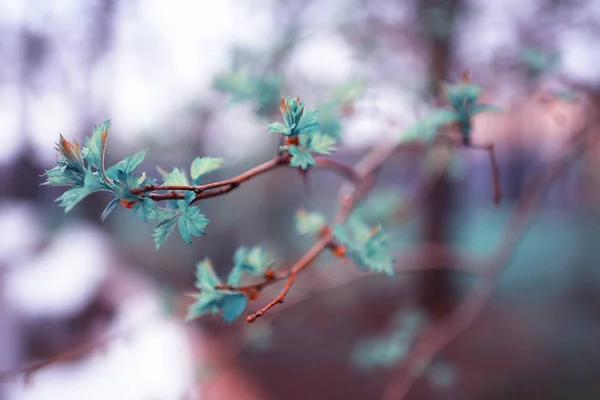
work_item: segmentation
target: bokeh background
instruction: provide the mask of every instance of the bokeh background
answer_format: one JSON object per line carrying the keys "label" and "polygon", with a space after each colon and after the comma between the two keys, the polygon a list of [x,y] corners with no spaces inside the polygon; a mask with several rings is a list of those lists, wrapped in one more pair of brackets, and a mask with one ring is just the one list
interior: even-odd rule
{"label": "bokeh background", "polygon": [[[355,267],[324,255],[297,282],[285,303],[252,325],[241,319],[230,326],[213,317],[183,323],[196,262],[208,256],[223,277],[228,273],[234,249],[242,245],[267,247],[283,268],[306,251],[311,241],[296,234],[294,216],[299,207],[332,215],[341,178],[321,170],[310,174],[308,188],[295,170],[279,170],[246,183],[227,196],[205,200],[200,206],[211,221],[206,235],[188,245],[174,235],[156,252],[150,233],[152,227],[118,209],[102,224],[99,217],[109,199],[101,194],[90,196],[67,215],[54,201],[63,191],[40,185],[41,175],[55,163],[54,145],[59,134],[80,140],[106,118],[112,121],[107,158],[113,163],[141,148],[151,149],[140,169],[157,176],[155,167],[187,167],[195,156],[225,157],[225,169],[214,174],[214,180],[232,176],[274,156],[276,137],[267,135],[266,124],[280,119],[276,105],[282,95],[297,96],[320,111],[324,131],[341,139],[335,158],[349,164],[356,162],[369,146],[399,135],[440,102],[440,82],[455,81],[469,68],[473,81],[485,88],[483,101],[500,106],[504,113],[477,116],[473,139],[496,143],[504,198],[498,208],[491,202],[489,162],[484,152],[460,152],[443,183],[410,223],[391,227],[401,245],[434,240],[460,245],[482,255],[493,248],[516,202],[531,183],[529,172],[546,162],[573,132],[600,111],[600,1],[594,0],[332,0],[144,1],[118,0],[1,0],[0,15],[0,370],[12,372],[42,359],[56,360],[28,378],[11,372],[0,384],[0,399],[21,400],[346,399],[378,399],[426,318],[437,318],[455,305],[467,278],[452,272],[411,272],[391,278],[358,272]],[[410,399],[599,399],[600,263],[600,153],[592,147],[553,187],[496,285],[494,297],[474,326],[441,352],[410,394]],[[374,210],[390,199],[400,201],[413,194],[423,159],[409,156],[394,158],[382,172],[376,188],[387,197],[373,196]],[[259,305],[274,297],[276,289],[265,291]],[[70,357],[58,356],[71,349],[85,349]]]}

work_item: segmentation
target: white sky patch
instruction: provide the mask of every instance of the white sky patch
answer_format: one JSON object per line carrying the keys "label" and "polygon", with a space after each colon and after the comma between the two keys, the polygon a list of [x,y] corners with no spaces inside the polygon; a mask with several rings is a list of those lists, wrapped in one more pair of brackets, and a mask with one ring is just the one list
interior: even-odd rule
{"label": "white sky patch", "polygon": [[55,239],[47,250],[32,260],[9,271],[6,277],[5,300],[22,314],[33,316],[59,316],[70,315],[76,312],[88,302],[106,275],[108,266],[111,266],[106,244],[98,231],[85,225],[74,225],[56,234]]}
{"label": "white sky patch", "polygon": [[39,96],[29,96],[29,111],[30,115],[29,126],[31,130],[31,138],[37,158],[41,161],[50,165],[55,163],[56,159],[54,144],[58,141],[60,133],[70,142],[73,138],[77,138],[79,143],[82,144],[81,135],[77,130],[77,121],[76,110],[70,103],[68,99],[63,96],[58,92],[52,91]]}
{"label": "white sky patch", "polygon": [[353,59],[352,50],[346,42],[340,35],[313,35],[299,46],[292,57],[288,69],[289,76],[293,76],[299,74],[303,75],[308,79],[318,84],[322,84],[327,86],[343,84],[353,77],[355,70],[355,63]]}
{"label": "white sky patch", "polygon": [[0,139],[2,144],[0,147],[0,165],[10,162],[19,152],[22,148],[26,140],[16,132],[21,132],[20,119],[20,114],[21,108],[18,99],[20,95],[16,87],[12,85],[0,86]]}
{"label": "white sky patch", "polygon": [[42,240],[42,228],[34,210],[29,204],[21,201],[17,202],[6,202],[0,204],[0,224],[4,232],[19,233],[17,234],[5,234],[0,241],[0,263],[4,263],[9,266],[18,266],[19,263],[31,256],[33,248]]}
{"label": "white sky patch", "polygon": [[193,382],[194,370],[193,352],[184,328],[179,324],[164,317],[156,298],[147,293],[127,300],[119,311],[119,315],[111,330],[115,336],[111,339],[105,352],[97,351],[80,362],[71,365],[65,364],[55,364],[36,373],[33,385],[25,387],[20,383],[11,386],[10,400],[103,400],[107,399],[122,400],[181,399]]}

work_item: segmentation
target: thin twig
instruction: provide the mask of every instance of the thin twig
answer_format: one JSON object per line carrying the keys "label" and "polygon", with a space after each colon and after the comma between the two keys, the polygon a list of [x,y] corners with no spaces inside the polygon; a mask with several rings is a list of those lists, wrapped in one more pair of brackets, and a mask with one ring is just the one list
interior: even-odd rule
{"label": "thin twig", "polygon": [[495,251],[488,257],[482,261],[480,267],[474,269],[482,272],[483,277],[466,297],[449,316],[427,329],[419,338],[410,353],[402,361],[384,393],[383,400],[403,400],[414,385],[419,379],[425,369],[437,354],[460,334],[471,326],[476,319],[481,313],[486,303],[491,297],[494,278],[509,261],[526,229],[537,205],[555,180],[584,149],[589,139],[598,140],[596,136],[588,137],[588,133],[597,120],[593,119],[567,141],[553,161],[539,172],[539,179],[533,180],[534,184],[523,196],[514,211]]}

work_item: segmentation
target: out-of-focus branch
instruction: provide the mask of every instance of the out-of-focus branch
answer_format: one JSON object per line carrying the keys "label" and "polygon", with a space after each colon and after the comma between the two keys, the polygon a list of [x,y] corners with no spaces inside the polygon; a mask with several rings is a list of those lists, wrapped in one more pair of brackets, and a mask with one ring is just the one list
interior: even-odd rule
{"label": "out-of-focus branch", "polygon": [[[577,156],[584,151],[590,140],[598,140],[598,138],[587,134],[597,121],[594,119],[571,137],[552,161],[540,170],[514,211],[494,252],[488,257],[480,261],[479,266],[471,264],[471,268],[485,275],[456,308],[445,318],[428,328],[417,340],[410,353],[403,359],[383,395],[383,400],[403,400],[421,376],[425,369],[437,354],[460,334],[471,326],[491,297],[494,278],[508,262],[514,253],[520,239],[525,232],[536,207],[553,183]],[[441,248],[440,253],[450,253],[447,249]]]}

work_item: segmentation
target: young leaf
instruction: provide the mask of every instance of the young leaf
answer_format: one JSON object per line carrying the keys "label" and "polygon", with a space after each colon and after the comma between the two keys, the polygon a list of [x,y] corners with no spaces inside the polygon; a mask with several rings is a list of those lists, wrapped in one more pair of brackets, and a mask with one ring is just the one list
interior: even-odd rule
{"label": "young leaf", "polygon": [[115,198],[107,205],[107,206],[101,215],[101,220],[103,223],[106,219],[112,212],[119,203],[121,199]]}
{"label": "young leaf", "polygon": [[267,252],[259,247],[254,247],[250,249],[246,247],[239,247],[234,254],[234,265],[228,277],[228,284],[235,286],[241,284],[241,279],[244,274],[253,275],[263,274],[272,263]]}
{"label": "young leaf", "polygon": [[88,166],[84,180],[83,187],[75,187],[66,191],[60,197],[56,199],[61,207],[65,207],[65,212],[69,212],[73,207],[90,194],[94,192],[103,190],[106,191],[108,190],[104,184],[104,182],[98,179],[98,173],[92,172],[90,166]]}
{"label": "young leaf", "polygon": [[206,157],[201,158],[197,156],[192,162],[190,171],[192,180],[194,184],[197,184],[201,177],[206,174],[220,168],[224,160],[222,158]]}
{"label": "young leaf", "polygon": [[157,250],[158,250],[172,231],[177,223],[178,215],[176,212],[171,215],[161,220],[157,226],[153,229],[152,234]]}
{"label": "young leaf", "polygon": [[294,131],[296,135],[311,135],[317,133],[319,129],[319,123],[317,118],[318,114],[317,110],[308,109],[304,109],[304,111],[301,115],[298,122],[296,124]]}
{"label": "young leaf", "polygon": [[242,314],[245,309],[247,305],[248,300],[246,296],[242,294],[238,293],[234,293],[223,296],[220,303],[221,312],[221,316],[227,323],[231,323],[238,317]]}
{"label": "young leaf", "polygon": [[300,147],[293,145],[288,146],[288,151],[292,156],[290,162],[290,166],[297,167],[304,169],[309,168],[307,167],[317,165],[312,155],[308,152],[303,150]]}
{"label": "young leaf", "polygon": [[328,135],[319,133],[316,133],[311,136],[309,151],[318,153],[328,155],[336,149],[332,146],[336,143],[335,139]]}
{"label": "young leaf", "polygon": [[291,128],[283,124],[278,122],[275,122],[268,125],[269,133],[281,133],[289,136],[291,133]]}
{"label": "young leaf", "polygon": [[111,124],[110,120],[106,120],[100,125],[95,125],[91,136],[85,139],[85,146],[88,150],[85,160],[97,170],[103,172],[104,158],[106,142]]}
{"label": "young leaf", "polygon": [[296,212],[296,226],[297,230],[300,235],[319,235],[324,226],[326,226],[327,222],[325,218],[321,214],[317,213],[309,213],[301,209]]}
{"label": "young leaf", "polygon": [[215,272],[211,262],[207,257],[204,260],[196,264],[196,288],[201,291],[214,291],[216,286],[220,285],[221,283]]}
{"label": "young leaf", "polygon": [[210,221],[201,213],[198,207],[187,207],[180,210],[182,211],[178,221],[178,226],[181,237],[188,243],[192,243],[191,236],[202,236],[206,235],[203,229],[207,226]]}
{"label": "young leaf", "polygon": [[189,182],[185,174],[186,173],[182,171],[178,168],[174,168],[172,172],[169,174],[165,180],[164,185],[167,186],[188,186]]}
{"label": "young leaf", "polygon": [[148,149],[143,149],[127,157],[116,164],[110,167],[106,170],[106,174],[110,179],[114,180],[118,179],[118,174],[120,170],[126,174],[130,174],[144,159]]}

